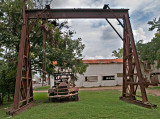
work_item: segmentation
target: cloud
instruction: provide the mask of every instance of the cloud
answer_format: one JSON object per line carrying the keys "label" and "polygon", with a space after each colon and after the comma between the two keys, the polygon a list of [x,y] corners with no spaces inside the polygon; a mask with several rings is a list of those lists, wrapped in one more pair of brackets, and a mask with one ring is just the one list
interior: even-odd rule
{"label": "cloud", "polygon": [[[107,26],[105,27],[103,27],[103,34],[102,39],[105,40],[112,39],[110,40],[116,39],[120,39],[118,35],[117,33],[116,35],[116,33],[113,29],[107,22],[106,20]],[[119,24],[117,20],[109,20],[114,27],[121,36],[122,38],[123,36],[123,30],[121,26]]]}
{"label": "cloud", "polygon": [[[125,8],[130,9],[129,11],[131,23],[135,40],[136,41],[140,40],[144,40],[144,42],[148,42],[149,41],[153,38],[155,31],[152,32],[147,30],[150,26],[147,23],[148,21],[154,19],[152,18],[158,17],[160,9],[160,4],[159,0],[122,0],[124,1],[116,0],[64,0],[54,0],[53,3],[53,8],[102,8],[104,4],[109,4],[110,8]],[[86,46],[84,52],[83,51],[83,56],[85,59],[89,59],[94,58],[92,59],[112,58],[112,51],[122,47],[122,41],[114,31],[104,19],[98,20],[99,19],[94,19],[90,20],[88,19],[82,20],[84,19],[81,19],[77,20],[68,20],[72,30],[76,31],[77,34],[73,37],[76,38],[81,37],[83,42]],[[123,30],[116,20],[110,20],[119,33],[123,36]]]}
{"label": "cloud", "polygon": [[146,34],[143,29],[144,28],[138,28],[137,30],[133,30],[133,34],[134,34],[135,41],[143,40],[146,41],[147,39]]}
{"label": "cloud", "polygon": [[[86,46],[83,53],[83,57],[86,59],[89,59],[94,57],[97,58],[108,58],[112,56],[112,51],[120,47],[122,47],[122,42],[121,40],[113,30],[107,23],[105,20],[100,20],[96,19],[92,20],[86,19],[88,20],[73,20],[69,21],[69,25],[71,26],[71,29],[76,31],[76,35],[73,37],[76,38],[81,37],[83,42]],[[99,24],[101,25],[98,25]]]}
{"label": "cloud", "polygon": [[62,8],[60,7],[67,8],[75,8],[79,7],[77,8],[87,7],[90,5],[88,4],[94,1],[92,0],[86,0],[88,1],[84,0],[64,0],[66,1],[62,0],[54,0],[52,3],[53,7],[56,8]]}

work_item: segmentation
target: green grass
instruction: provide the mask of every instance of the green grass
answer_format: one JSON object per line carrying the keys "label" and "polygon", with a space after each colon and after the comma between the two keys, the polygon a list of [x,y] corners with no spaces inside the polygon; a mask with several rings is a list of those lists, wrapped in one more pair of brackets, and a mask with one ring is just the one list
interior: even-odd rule
{"label": "green grass", "polygon": [[[80,101],[76,102],[56,103],[50,103],[48,102],[47,93],[36,93],[34,94],[34,98],[36,101],[36,105],[30,109],[12,118],[15,119],[159,119],[160,117],[160,97],[158,96],[148,96],[150,102],[157,104],[159,108],[155,109],[148,109],[138,106],[132,104],[126,103],[118,99],[121,94],[122,93],[116,90],[106,90],[104,91],[80,91],[79,95],[80,99]],[[6,117],[3,111],[0,115],[0,119],[2,119]]]}
{"label": "green grass", "polygon": [[151,88],[148,89],[156,89],[160,90],[160,87],[153,87]]}
{"label": "green grass", "polygon": [[6,102],[2,105],[0,105],[0,119],[5,119],[9,116],[6,115],[6,113],[8,110],[8,108],[12,107],[13,103],[13,102],[6,103]]}
{"label": "green grass", "polygon": [[49,86],[44,86],[40,87],[34,90],[38,91],[47,90],[49,89]]}

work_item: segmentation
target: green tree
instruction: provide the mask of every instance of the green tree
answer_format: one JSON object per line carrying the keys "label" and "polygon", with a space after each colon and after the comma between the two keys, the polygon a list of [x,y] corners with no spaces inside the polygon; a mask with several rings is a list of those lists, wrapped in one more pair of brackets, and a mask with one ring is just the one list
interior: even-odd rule
{"label": "green tree", "polygon": [[9,63],[4,63],[6,64],[0,65],[2,66],[0,72],[0,91],[2,94],[2,101],[3,99],[3,98],[7,96],[7,101],[10,101],[11,97],[12,97],[13,100],[14,93],[15,81],[16,77],[15,73],[16,75],[16,70],[13,70],[17,68],[16,67],[12,67],[14,66]]}
{"label": "green tree", "polygon": [[[8,95],[8,100],[10,96],[8,94],[14,92],[14,87],[16,76],[16,71],[18,59],[18,55],[20,39],[21,35],[22,19],[22,1],[24,0],[1,0],[0,3],[0,30],[1,28],[0,35],[0,92],[3,92],[3,96]],[[66,28],[67,29],[69,28],[66,21],[58,24],[55,20],[52,20],[47,23],[50,29],[52,29],[48,34],[46,45],[47,47],[46,53],[47,59],[46,58],[47,64],[47,71],[49,75],[54,74],[54,70],[55,66],[50,62],[57,60],[58,62],[57,66],[64,68],[70,67],[75,74],[79,72],[81,74],[85,71],[86,67],[87,66],[83,64],[81,56],[82,56],[82,51],[84,48],[84,44],[82,44],[81,39],[76,39],[74,40],[70,37],[72,37],[73,32],[68,30],[64,32],[63,31],[62,29]],[[38,31],[34,39],[31,39],[31,43],[30,56],[32,64],[32,69],[34,73],[38,72],[42,72],[42,63],[43,59],[42,50],[43,46],[42,37],[42,30]],[[39,20],[35,27],[31,30],[30,36],[33,37],[36,31],[40,28],[41,28],[42,20]],[[27,0],[27,6],[32,7],[32,0]],[[31,19],[29,24],[32,24],[33,22]],[[7,87],[10,89],[6,90],[6,88]]]}
{"label": "green tree", "polygon": [[[47,53],[48,65],[53,69],[52,67],[56,67],[49,64],[49,62],[55,61],[56,61],[59,63],[55,66],[59,67],[63,68],[64,69],[69,68],[75,75],[75,79],[77,78],[76,75],[77,73],[82,74],[85,72],[87,65],[82,63],[82,52],[85,46],[82,42],[82,38],[74,39],[72,37],[74,33],[73,31],[68,30],[69,26],[68,28],[67,22],[63,22],[57,26],[56,25],[53,29],[54,32],[52,34],[53,38],[52,41],[53,43],[48,44],[47,47]],[[46,71],[49,72],[53,72],[53,70],[51,70]],[[64,32],[64,26],[66,30]],[[62,30],[63,27],[63,32]]]}
{"label": "green tree", "polygon": [[17,60],[19,47],[20,31],[22,24],[21,20],[22,4],[22,0],[1,0],[0,3],[0,30],[0,60],[1,64],[0,69],[0,92],[2,92],[4,98],[7,94],[8,96],[8,100],[10,100],[10,94],[14,92],[15,77],[16,75]]}
{"label": "green tree", "polygon": [[118,48],[118,50],[116,50],[112,51],[112,56],[117,57],[115,58],[119,59],[123,58],[123,48]]}
{"label": "green tree", "polygon": [[[3,97],[8,96],[8,102],[10,99],[10,94],[13,94],[15,85],[16,76],[16,72],[19,47],[21,33],[22,23],[22,1],[24,0],[1,0],[0,3],[0,93],[3,93]],[[26,4],[31,7],[32,7],[31,2],[31,0],[27,0],[27,2]]]}
{"label": "green tree", "polygon": [[160,46],[159,48],[160,44],[160,35],[158,35],[154,37],[151,41],[147,43],[143,43],[143,42],[142,40],[138,42],[137,41],[136,47],[137,45],[137,50],[139,54],[140,60],[143,61],[147,61],[148,64],[154,64],[154,61],[157,61],[158,65],[157,63],[157,68],[160,68]]}
{"label": "green tree", "polygon": [[[14,86],[16,78],[16,71],[18,59],[18,55],[20,39],[21,35],[22,19],[22,1],[24,0],[1,0],[0,3],[0,30],[1,28],[0,35],[0,94],[2,91],[3,95],[3,96],[8,95],[8,100],[10,99],[10,95],[9,94],[14,92]],[[47,69],[48,74],[51,75],[54,73],[54,69],[55,67],[52,63],[52,61],[58,61],[57,67],[58,66],[64,68],[68,68],[72,69],[73,73],[78,73],[82,74],[85,70],[86,69],[86,65],[82,63],[82,52],[84,48],[84,43],[83,45],[80,38],[73,40],[72,38],[73,32],[68,29],[69,28],[66,22],[59,23],[55,20],[52,20],[47,22],[48,25],[50,30],[49,31],[47,37],[46,45]],[[42,67],[43,55],[42,51],[43,47],[42,36],[42,32],[43,31],[39,30],[34,38],[35,39],[31,39],[31,43],[30,56],[32,64],[32,69],[34,73],[38,72],[42,72]],[[42,25],[42,20],[39,20],[35,27],[31,30],[30,36],[33,37],[35,33]],[[32,3],[32,0],[27,0],[27,7],[29,6],[30,8],[34,7]],[[33,22],[34,21],[30,20],[30,27]]]}
{"label": "green tree", "polygon": [[157,63],[157,68],[160,68],[160,17],[157,21],[156,19],[156,18],[152,20],[154,21],[149,21],[148,24],[152,26],[149,29],[149,31],[153,31],[151,30],[157,29],[157,33],[156,33],[154,38],[149,42],[147,43],[143,43],[143,41],[141,40],[136,43],[137,48],[140,58],[141,61],[147,61],[148,64],[154,64],[154,61],[157,61],[158,65]]}
{"label": "green tree", "polygon": [[[80,73],[81,75],[84,71],[85,72],[87,65],[82,63],[82,52],[85,46],[81,41],[81,38],[75,39],[72,38],[72,37],[74,33],[73,31],[69,30],[69,27],[66,21],[59,23],[58,20],[49,20],[47,23],[49,30],[47,33],[46,48],[46,66],[47,73],[50,80],[50,75],[53,75],[55,71],[54,68],[57,66],[63,68],[63,69],[70,68],[74,74]],[[42,50],[43,46],[42,38],[42,31],[39,31],[31,43],[31,53],[32,69],[34,73],[40,72],[40,73],[42,77],[42,68],[43,54]],[[42,25],[41,19],[36,26],[33,30],[33,31],[37,29]],[[53,61],[57,61],[58,63],[55,67],[55,65],[52,64]]]}
{"label": "green tree", "polygon": [[155,36],[160,34],[160,17],[157,21],[156,17],[155,19],[152,20],[154,21],[149,21],[148,24],[152,26],[149,28],[150,31],[154,31],[152,30],[157,29],[157,34],[156,32]]}

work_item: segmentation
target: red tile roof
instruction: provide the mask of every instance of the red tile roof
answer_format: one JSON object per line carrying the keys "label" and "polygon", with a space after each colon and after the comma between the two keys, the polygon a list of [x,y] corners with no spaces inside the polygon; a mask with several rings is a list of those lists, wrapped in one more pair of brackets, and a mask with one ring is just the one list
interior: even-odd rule
{"label": "red tile roof", "polygon": [[51,62],[54,64],[52,65],[57,65],[59,63],[56,61]]}
{"label": "red tile roof", "polygon": [[91,59],[87,60],[83,60],[83,63],[92,64],[104,64],[117,63],[123,63],[123,59]]}

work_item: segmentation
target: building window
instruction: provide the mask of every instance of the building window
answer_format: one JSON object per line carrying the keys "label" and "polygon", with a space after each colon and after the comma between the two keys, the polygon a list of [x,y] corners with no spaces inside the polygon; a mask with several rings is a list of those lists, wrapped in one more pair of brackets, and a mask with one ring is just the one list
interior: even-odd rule
{"label": "building window", "polygon": [[96,76],[86,76],[85,79],[86,82],[97,82],[98,81],[98,77]]}
{"label": "building window", "polygon": [[123,73],[117,73],[117,77],[123,77]]}
{"label": "building window", "polygon": [[111,76],[103,76],[103,80],[115,80],[115,76],[113,75]]}

